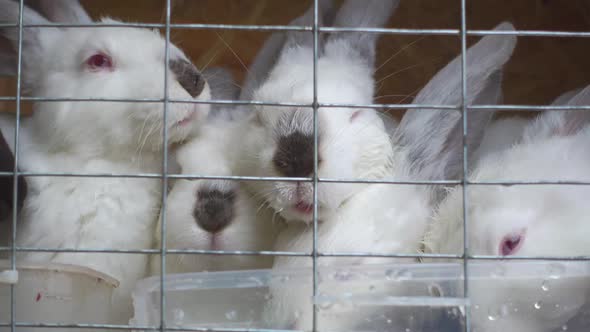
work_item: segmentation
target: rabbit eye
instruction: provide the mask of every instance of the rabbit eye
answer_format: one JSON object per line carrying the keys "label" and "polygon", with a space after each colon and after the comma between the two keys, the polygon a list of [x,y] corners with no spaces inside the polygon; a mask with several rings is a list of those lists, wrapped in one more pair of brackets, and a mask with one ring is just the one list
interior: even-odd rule
{"label": "rabbit eye", "polygon": [[504,236],[500,244],[499,250],[499,254],[503,256],[513,255],[521,247],[524,240],[524,230],[519,233],[511,234]]}
{"label": "rabbit eye", "polygon": [[101,53],[97,53],[89,57],[86,62],[87,66],[93,71],[95,71],[107,69],[111,69],[112,67],[112,61],[110,57],[106,55]]}

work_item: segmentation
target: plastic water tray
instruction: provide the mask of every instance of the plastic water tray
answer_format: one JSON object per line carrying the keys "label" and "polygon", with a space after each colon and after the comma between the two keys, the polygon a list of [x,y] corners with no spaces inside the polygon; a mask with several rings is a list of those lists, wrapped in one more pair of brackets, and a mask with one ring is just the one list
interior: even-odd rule
{"label": "plastic water tray", "polygon": [[[111,296],[114,288],[118,286],[118,281],[108,276],[93,270],[79,266],[56,264],[37,264],[17,263],[18,282],[14,284],[15,318],[18,323],[33,324],[108,324]],[[0,281],[0,323],[9,325],[11,316],[11,293],[9,280]],[[48,328],[19,326],[15,329],[19,332],[64,331],[96,331],[96,330],[73,328]],[[0,260],[0,271],[9,269],[10,265],[8,261]],[[0,331],[5,332],[10,331],[10,327],[0,327]]]}
{"label": "plastic water tray", "polygon": [[[590,309],[586,304],[590,287],[590,262],[522,261],[478,261],[468,263],[468,298],[465,297],[463,263],[369,265],[342,267],[318,267],[318,295],[315,299],[318,331],[357,331],[413,331],[464,332],[468,310],[473,331],[484,332],[497,332],[590,331]],[[271,270],[241,271],[165,275],[166,310],[164,314],[166,326],[178,328],[231,328],[301,330],[311,330],[312,284],[312,270],[305,269],[277,271]],[[130,323],[135,326],[152,327],[160,325],[160,276],[140,280],[134,293],[135,316]],[[274,302],[271,286],[292,294],[299,299]],[[286,306],[296,320],[310,325],[301,326],[286,318],[280,308]]]}

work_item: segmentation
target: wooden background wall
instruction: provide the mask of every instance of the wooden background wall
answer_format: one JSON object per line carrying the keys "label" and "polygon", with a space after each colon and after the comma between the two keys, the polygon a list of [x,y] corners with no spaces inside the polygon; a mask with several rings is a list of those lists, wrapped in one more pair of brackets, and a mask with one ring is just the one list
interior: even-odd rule
{"label": "wooden background wall", "polygon": [[[513,104],[545,104],[561,93],[590,83],[590,38],[520,37],[515,54],[507,66],[504,84],[505,102]],[[389,103],[408,103],[419,88],[423,86],[434,73],[459,53],[459,39],[455,36],[403,36],[387,35],[380,39],[377,78],[379,82],[378,102]],[[518,29],[537,30],[590,31],[590,0],[468,0],[468,28],[488,29],[505,20],[511,21]],[[303,12],[310,4],[310,0],[173,0],[173,22],[182,23],[285,24]],[[172,31],[172,38],[198,66],[212,65],[230,67],[239,83],[243,77],[247,66],[269,33],[253,31],[221,31],[188,29],[180,30]],[[460,0],[401,0],[401,5],[387,26],[403,28],[460,28]],[[93,17],[109,16],[135,22],[163,22],[165,0],[82,0],[84,4]],[[0,95],[14,95],[15,80],[1,79],[0,84]],[[13,111],[14,105],[10,103],[0,103],[0,111]],[[26,105],[24,110],[29,110],[31,105]]]}

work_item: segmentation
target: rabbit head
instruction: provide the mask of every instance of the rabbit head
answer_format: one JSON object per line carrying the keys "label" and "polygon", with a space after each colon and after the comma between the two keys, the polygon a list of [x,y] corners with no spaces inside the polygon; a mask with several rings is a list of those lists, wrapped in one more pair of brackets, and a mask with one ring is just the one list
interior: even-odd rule
{"label": "rabbit head", "polygon": [[[587,239],[590,234],[585,217],[590,211],[584,199],[590,192],[586,186],[549,184],[545,185],[483,186],[468,186],[467,191],[469,205],[467,211],[469,246],[471,254],[489,255],[562,256],[590,254],[590,248]],[[590,155],[586,152],[589,136],[585,111],[549,111],[541,115],[525,129],[521,143],[511,148],[485,157],[470,176],[470,181],[523,181],[527,182],[548,181],[590,181],[587,169],[590,164]],[[460,190],[454,190],[440,205],[433,228],[427,240],[433,251],[455,253],[463,250],[462,235],[463,231],[462,199]],[[579,105],[590,105],[590,86],[573,96],[569,93],[559,98],[554,104]]]}
{"label": "rabbit head", "polygon": [[[198,179],[177,179],[167,198],[166,218],[167,222],[167,247],[177,249],[218,250],[251,251],[270,250],[273,244],[276,224],[271,221],[272,215],[268,209],[258,209],[258,204],[243,188],[241,183],[233,181]],[[214,176],[232,175],[233,161],[231,157],[235,155],[229,142],[231,136],[239,122],[233,120],[231,115],[236,109],[224,107],[213,107],[210,120],[202,126],[199,135],[180,147],[176,152],[176,160],[183,174]],[[166,272],[173,273],[262,268],[271,266],[272,257],[252,255],[214,255],[177,254],[168,256]],[[233,99],[239,94],[228,71],[213,68],[208,70],[212,95],[217,99]],[[152,273],[157,275],[160,271],[159,257],[153,256],[156,260],[152,260]],[[162,242],[158,231],[155,237],[159,246]]]}
{"label": "rabbit head", "polygon": [[[336,179],[376,179],[384,177],[390,169],[392,150],[388,134],[378,113],[372,109],[333,107],[321,107],[317,111],[318,155],[318,177]],[[280,107],[260,106],[255,109],[249,130],[249,154],[245,156],[243,168],[244,175],[303,178],[310,177],[314,174],[314,114],[312,108]],[[319,103],[362,104],[372,104],[374,89],[373,67],[377,35],[333,34],[321,42],[317,67],[317,95]],[[308,33],[291,32],[286,35],[283,48],[267,78],[253,94],[253,99],[273,102],[312,103],[314,92],[312,35]],[[249,183],[255,193],[289,221],[312,222],[313,187],[310,181],[282,182],[259,181]],[[384,25],[396,6],[398,1],[346,1],[334,17],[334,26],[379,27]],[[318,210],[320,220],[330,214],[348,198],[365,186],[361,184],[331,183],[319,183],[318,188]],[[295,20],[292,24],[311,24],[313,16],[311,8],[307,13]],[[319,9],[326,9],[330,4],[323,0]],[[324,13],[319,19],[331,16]]]}
{"label": "rabbit head", "polygon": [[[156,31],[149,29],[105,26],[107,27],[75,27],[67,28],[45,27],[25,27],[22,31],[22,86],[25,92],[36,97],[55,98],[151,99],[162,100],[165,96],[165,56],[166,40]],[[165,125],[168,129],[168,142],[182,141],[193,132],[199,120],[207,116],[210,106],[191,103],[169,103],[167,121],[163,123],[163,102],[142,102],[56,101],[36,104],[33,119],[38,133],[54,148],[81,147],[85,150],[120,151],[122,147],[141,147],[146,150],[159,150],[163,144],[162,133]],[[170,99],[209,100],[209,87],[204,77],[175,45],[169,44],[169,60],[167,94]],[[44,7],[47,16],[57,20],[64,20],[70,23],[90,23],[88,16],[77,1],[57,1],[56,5],[64,7],[51,11]],[[0,21],[4,23],[14,23],[18,22],[19,6],[17,2],[2,0],[0,4]],[[23,24],[41,25],[51,23],[46,18],[29,7],[24,7]],[[1,28],[0,33],[11,42],[14,50],[19,49],[18,28]],[[115,25],[121,22],[106,18],[99,22],[108,25]],[[68,15],[66,8],[72,9]]]}
{"label": "rabbit head", "polygon": [[[590,193],[590,189],[585,185],[552,184],[518,185],[509,186],[495,185],[471,185],[466,188],[466,215],[468,243],[468,253],[473,255],[542,257],[561,256],[578,256],[590,254],[588,216],[590,209],[585,199]],[[587,300],[588,288],[586,277],[574,278],[576,266],[557,262],[545,263],[541,270],[525,279],[517,261],[503,267],[504,271],[520,271],[519,279],[497,278],[484,284],[473,282],[470,287],[474,305],[482,309],[473,313],[473,323],[485,331],[553,331],[564,326]],[[546,181],[589,181],[590,156],[587,151],[590,134],[587,111],[549,111],[540,115],[525,128],[524,134],[519,144],[483,158],[469,178],[473,182],[499,181],[533,182]],[[461,190],[453,190],[440,205],[431,228],[425,238],[426,250],[437,253],[461,254],[463,250],[463,199]],[[574,95],[567,93],[553,103],[575,106],[590,104],[590,86]],[[490,321],[486,312],[502,304],[508,304],[519,312],[514,314],[509,309],[507,314]],[[561,277],[562,271],[569,275]]]}

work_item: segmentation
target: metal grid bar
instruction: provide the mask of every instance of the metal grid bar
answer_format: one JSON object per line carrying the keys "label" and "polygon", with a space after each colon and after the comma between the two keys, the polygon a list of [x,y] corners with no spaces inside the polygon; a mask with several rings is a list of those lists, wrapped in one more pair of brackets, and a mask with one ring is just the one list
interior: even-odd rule
{"label": "metal grid bar", "polygon": [[[168,170],[168,126],[163,125],[163,144],[162,179],[162,207],[160,237],[161,235],[161,245],[160,262],[161,266],[160,283],[160,332],[166,331],[165,311],[166,305],[165,286],[166,266],[167,222],[166,211],[167,206]],[[167,124],[167,117],[169,109],[169,98],[168,87],[169,83],[168,79],[170,55],[170,38],[171,4],[171,0],[166,0],[165,56],[164,85],[164,94],[163,123]]]}
{"label": "metal grid bar", "polygon": [[[590,182],[576,181],[505,181],[473,182],[466,179],[468,167],[467,152],[467,111],[497,110],[502,111],[539,111],[552,110],[589,111],[590,106],[487,105],[465,106],[466,88],[466,36],[507,35],[549,37],[590,37],[590,32],[546,31],[521,30],[513,31],[466,30],[466,0],[461,0],[461,29],[406,29],[318,27],[318,0],[314,0],[314,26],[199,24],[171,24],[171,0],[166,0],[166,24],[127,23],[115,24],[61,24],[31,25],[23,24],[23,0],[19,0],[20,12],[17,24],[0,24],[0,28],[13,27],[19,29],[17,88],[16,97],[0,97],[0,101],[16,101],[15,172],[0,172],[0,176],[13,176],[16,185],[17,176],[53,176],[161,178],[163,190],[162,197],[162,210],[166,210],[166,190],[168,179],[211,179],[245,181],[304,181],[313,182],[314,202],[317,202],[317,185],[322,182],[335,183],[381,183],[405,185],[462,185],[464,208],[467,204],[466,189],[468,185],[590,185]],[[21,105],[21,101],[49,102],[74,101],[163,103],[164,121],[166,121],[169,103],[188,103],[222,105],[242,105],[290,107],[312,107],[314,111],[314,178],[245,177],[239,176],[209,176],[174,174],[167,174],[168,144],[164,144],[163,172],[159,174],[111,174],[41,173],[21,172],[17,171],[19,149],[18,145]],[[21,96],[22,42],[23,29],[27,27],[141,27],[166,29],[166,39],[165,62],[169,61],[170,32],[172,28],[181,29],[271,31],[303,31],[313,33],[314,43],[314,100],[312,105],[292,103],[272,103],[261,101],[212,100],[204,101],[170,99],[168,95],[168,65],[165,70],[164,99],[93,99],[25,97]],[[400,181],[345,179],[322,179],[317,176],[318,157],[317,152],[317,111],[318,107],[416,109],[445,109],[461,111],[463,124],[463,175],[461,180],[419,181]],[[358,32],[403,35],[456,35],[461,38],[462,70],[462,105],[369,104],[365,105],[341,104],[320,104],[317,100],[317,45],[319,32]],[[75,252],[160,254],[162,266],[161,285],[161,323],[159,327],[133,327],[122,325],[88,324],[37,324],[15,321],[15,294],[13,284],[11,288],[11,320],[9,324],[0,324],[0,327],[10,327],[12,332],[18,327],[78,328],[125,330],[137,329],[146,330],[244,332],[248,331],[265,332],[280,332],[284,330],[262,329],[197,328],[193,329],[165,327],[164,315],[165,309],[165,263],[167,254],[250,255],[294,256],[311,257],[313,261],[313,296],[317,296],[317,257],[353,257],[370,256],[390,258],[419,258],[462,259],[464,266],[464,281],[465,297],[468,297],[468,260],[548,260],[571,261],[590,260],[590,256],[543,257],[535,256],[485,256],[468,254],[467,217],[464,209],[464,255],[428,254],[389,254],[364,252],[346,253],[323,253],[317,251],[317,204],[314,204],[313,219],[313,253],[292,252],[254,251],[178,250],[166,249],[166,222],[164,213],[161,227],[162,245],[160,249],[127,250],[26,248],[16,246],[16,227],[17,213],[14,205],[12,243],[11,247],[0,247],[0,251],[11,251],[11,267],[15,269],[16,252]],[[314,305],[313,330],[317,328],[316,310]],[[466,315],[466,330],[470,332],[468,309]],[[167,129],[164,125],[163,141],[167,141]],[[17,185],[12,195],[17,196]]]}
{"label": "metal grid bar", "polygon": [[319,34],[318,30],[319,26],[319,0],[314,0],[313,3],[313,134],[314,138],[313,147],[313,212],[312,219],[313,223],[312,274],[312,283],[313,281],[312,298],[312,328],[313,332],[317,331],[317,305],[315,300],[318,295],[318,273],[317,269],[318,251],[318,202],[318,166],[319,162],[318,157],[318,96],[317,78],[318,64],[318,50]]}
{"label": "metal grid bar", "polygon": [[[412,104],[349,104],[327,103],[318,103],[318,107],[323,108],[343,108],[398,109],[402,110],[409,109],[440,110],[439,109],[461,111],[463,107],[452,105]],[[572,111],[585,111],[590,110],[590,105],[571,106],[531,105],[470,105],[465,108],[470,111],[545,111],[549,110]],[[177,99],[169,99],[167,103],[187,103],[196,104],[246,106],[263,106],[290,107],[313,108],[313,104],[297,103],[283,103],[260,101],[217,100],[199,100]],[[58,98],[30,97],[22,96],[19,100],[23,101],[44,102],[96,102],[147,103],[163,103],[164,99],[142,99],[122,98],[118,99],[100,98]],[[17,97],[7,96],[0,96],[0,101],[16,101]]]}
{"label": "metal grid bar", "polygon": [[[19,1],[18,35],[17,62],[16,110],[15,118],[16,117],[14,138],[15,146],[14,160],[13,179],[13,207],[11,245],[11,269],[16,272],[16,255],[17,217],[18,175],[19,139],[20,116],[21,110],[21,89],[22,67],[23,32],[23,18],[24,0]],[[10,324],[10,328],[11,332],[15,332],[16,328],[16,292],[15,285],[11,283],[10,288],[11,307]]]}
{"label": "metal grid bar", "polygon": [[[467,71],[466,62],[467,51],[466,32],[467,28],[466,15],[466,0],[460,0],[461,12],[461,100],[462,140],[463,149],[462,188],[462,197],[463,209],[462,211],[463,223],[463,289],[465,298],[469,299],[468,266],[468,242],[467,217],[467,193],[466,191],[467,187],[466,178],[468,169],[468,159],[467,155],[468,151],[467,139],[468,129],[468,118],[466,105],[467,89]],[[471,332],[471,313],[467,306],[464,311],[465,319],[465,332]]]}
{"label": "metal grid bar", "polygon": [[[318,27],[319,33],[344,32],[357,32],[402,35],[427,35],[460,36],[464,35],[469,36],[500,35],[510,35],[536,37],[576,37],[585,38],[590,37],[590,32],[565,31],[533,30],[498,31],[490,30],[442,29],[414,29],[392,28],[375,28],[365,27],[361,28],[351,27]],[[96,23],[84,24],[62,23],[34,24],[24,24],[23,27],[40,27],[53,28],[57,27],[76,28],[97,28],[120,27],[149,28],[159,28],[213,30],[233,30],[256,31],[313,31],[313,26],[264,25],[213,24],[205,23],[185,23],[181,24],[169,23],[139,23],[121,22],[119,23]],[[20,24],[2,23],[0,28],[17,28]]]}

